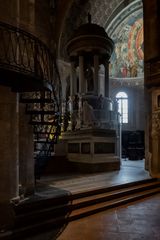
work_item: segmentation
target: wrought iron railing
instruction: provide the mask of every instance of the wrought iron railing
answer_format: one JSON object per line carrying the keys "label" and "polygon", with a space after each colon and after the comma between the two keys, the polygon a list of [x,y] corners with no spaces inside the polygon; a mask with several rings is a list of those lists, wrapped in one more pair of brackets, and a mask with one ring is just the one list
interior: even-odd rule
{"label": "wrought iron railing", "polygon": [[36,78],[40,79],[49,83],[52,83],[53,79],[54,72],[55,62],[54,58],[47,46],[37,38],[31,34],[22,30],[18,28],[5,23],[0,22],[0,68],[15,71],[32,76]]}
{"label": "wrought iron railing", "polygon": [[[13,71],[23,75],[22,78],[22,83],[24,79],[24,75],[31,77],[33,82],[36,78],[38,82],[49,83],[50,85],[49,91],[42,87],[41,89],[37,88],[33,88],[28,92],[22,91],[20,99],[23,103],[26,103],[26,112],[30,113],[31,117],[30,123],[34,126],[34,143],[42,140],[40,135],[43,135],[43,140],[38,151],[36,149],[35,164],[35,178],[40,177],[47,162],[53,152],[54,144],[56,144],[61,131],[61,83],[60,76],[57,65],[56,60],[54,56],[44,43],[34,36],[33,35],[18,28],[5,23],[0,22],[0,70],[7,70],[6,72]],[[50,114],[48,115],[44,112],[46,111]],[[37,116],[38,110],[39,112]]]}

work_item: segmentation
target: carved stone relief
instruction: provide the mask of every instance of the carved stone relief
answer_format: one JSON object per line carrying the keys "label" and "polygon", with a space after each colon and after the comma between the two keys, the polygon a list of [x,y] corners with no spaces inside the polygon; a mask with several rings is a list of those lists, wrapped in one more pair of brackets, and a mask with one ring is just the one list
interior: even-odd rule
{"label": "carved stone relief", "polygon": [[159,137],[160,135],[160,111],[159,111],[152,113],[152,137],[154,138],[155,137]]}

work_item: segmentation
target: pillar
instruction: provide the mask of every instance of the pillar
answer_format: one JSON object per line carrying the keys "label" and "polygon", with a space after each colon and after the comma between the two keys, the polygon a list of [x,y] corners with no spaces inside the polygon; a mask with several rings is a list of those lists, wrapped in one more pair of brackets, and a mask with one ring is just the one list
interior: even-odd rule
{"label": "pillar", "polygon": [[105,82],[104,80],[105,84],[104,88],[105,90],[105,97],[109,97],[109,90],[110,92],[109,85],[109,64],[107,61],[104,66],[105,68]]}
{"label": "pillar", "polygon": [[79,56],[79,93],[82,94],[84,93],[84,85],[85,87],[84,78],[84,57],[83,56]]}
{"label": "pillar", "polygon": [[156,178],[160,178],[160,127],[158,126],[160,122],[160,113],[152,113],[152,143],[151,147],[152,147],[151,159],[149,169],[151,176]]}
{"label": "pillar", "polygon": [[18,94],[10,91],[10,88],[6,87],[0,87],[0,127],[1,131],[0,138],[0,155],[1,153],[0,162],[0,219],[0,225],[1,231],[4,230],[4,231],[8,229],[12,226],[13,222],[13,214],[12,209],[10,203],[11,200],[16,199],[18,200],[19,190],[19,159],[18,150],[19,152],[18,136],[19,132],[18,131],[18,115],[19,107]]}
{"label": "pillar", "polygon": [[160,17],[159,13],[160,9],[160,1],[158,0],[151,0],[153,1],[147,0],[143,0],[143,4],[144,22],[144,44],[145,42],[144,49],[144,55],[145,61],[147,61],[151,59],[156,58],[160,56],[160,43],[159,45],[160,39],[160,26],[159,28],[160,22]]}
{"label": "pillar", "polygon": [[71,96],[76,94],[77,92],[77,84],[76,73],[75,66],[74,62],[71,62],[71,71],[70,86],[70,94]]}
{"label": "pillar", "polygon": [[73,116],[73,109],[74,93],[74,64],[72,61],[71,66],[71,70],[70,85],[70,96],[69,103],[70,119],[69,130],[72,130],[73,128],[74,121]]}
{"label": "pillar", "polygon": [[70,96],[73,96],[74,94],[74,89],[75,91],[74,86],[74,62],[71,62],[71,71],[70,84]]}
{"label": "pillar", "polygon": [[153,89],[152,92],[152,111],[150,120],[151,130],[151,150],[149,166],[149,171],[152,177],[160,178],[160,107],[159,103],[160,95],[160,88],[158,89]]}
{"label": "pillar", "polygon": [[34,190],[34,185],[35,181],[34,176],[34,152],[33,133],[33,127],[28,123],[29,121],[29,117],[31,116],[26,115],[25,108],[26,107],[24,103],[23,105],[21,102],[19,110],[20,114],[19,129],[19,175],[20,177],[19,182],[21,186],[22,192],[25,196],[28,195],[33,194]]}
{"label": "pillar", "polygon": [[100,91],[100,84],[98,76],[99,70],[99,56],[98,55],[94,55],[94,93],[97,95],[99,95]]}
{"label": "pillar", "polygon": [[145,169],[148,170],[149,170],[150,166],[152,147],[151,148],[152,143],[151,136],[151,102],[152,104],[151,97],[151,92],[150,94],[146,88],[144,88],[144,92],[145,108],[145,112],[144,110],[145,116]]}

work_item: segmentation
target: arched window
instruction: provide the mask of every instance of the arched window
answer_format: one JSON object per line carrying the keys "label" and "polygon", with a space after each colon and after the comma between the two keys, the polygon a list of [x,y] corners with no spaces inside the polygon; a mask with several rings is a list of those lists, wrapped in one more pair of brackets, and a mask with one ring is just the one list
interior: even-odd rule
{"label": "arched window", "polygon": [[119,92],[118,94],[117,92],[116,98],[118,102],[118,110],[121,115],[121,123],[128,123],[128,95],[124,92]]}

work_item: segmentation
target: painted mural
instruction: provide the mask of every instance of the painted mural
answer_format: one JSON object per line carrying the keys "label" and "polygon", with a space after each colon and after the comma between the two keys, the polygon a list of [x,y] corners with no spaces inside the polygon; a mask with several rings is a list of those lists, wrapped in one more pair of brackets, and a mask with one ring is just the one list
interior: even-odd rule
{"label": "painted mural", "polygon": [[114,32],[111,36],[115,43],[115,48],[110,60],[110,77],[118,78],[143,77],[143,60],[144,56],[143,45],[143,17],[142,12],[138,12],[140,13],[135,13],[129,16],[124,20],[118,26]]}

